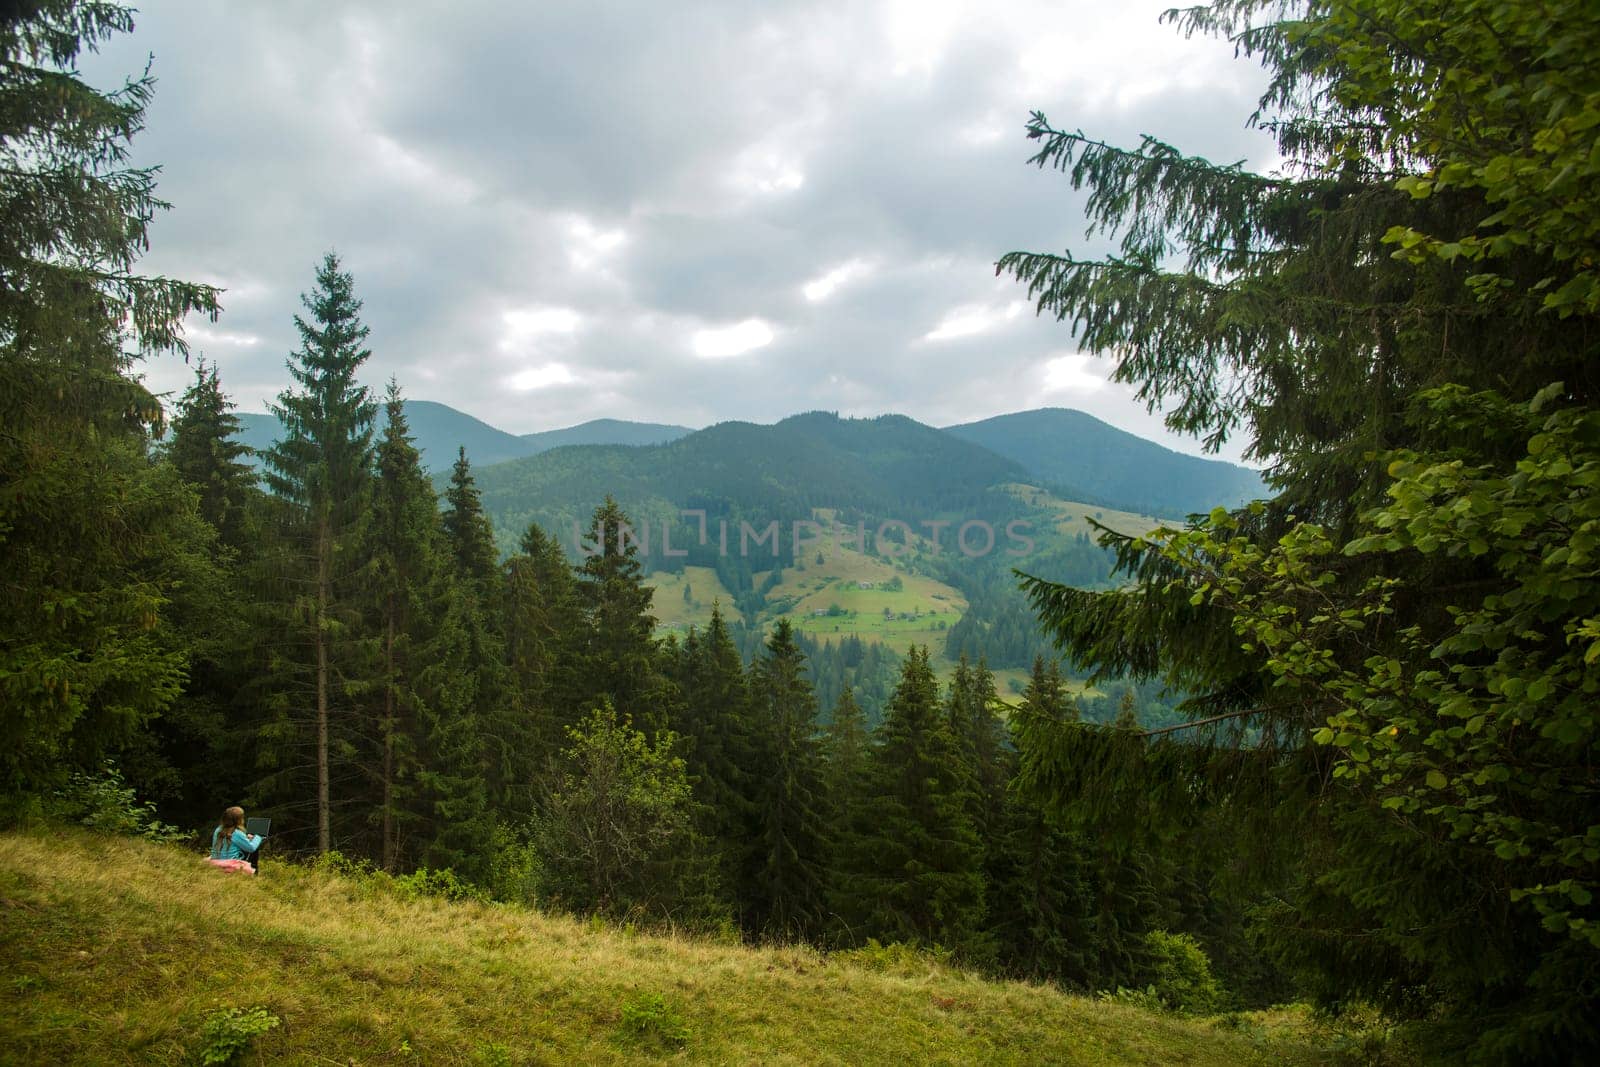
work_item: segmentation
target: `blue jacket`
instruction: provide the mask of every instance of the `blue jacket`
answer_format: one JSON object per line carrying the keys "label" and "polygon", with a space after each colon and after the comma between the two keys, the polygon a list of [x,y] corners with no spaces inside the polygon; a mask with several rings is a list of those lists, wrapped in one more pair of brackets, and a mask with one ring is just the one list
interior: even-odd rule
{"label": "blue jacket", "polygon": [[214,859],[242,859],[259,850],[263,837],[249,834],[239,828],[235,828],[227,840],[219,840],[221,827],[214,828],[210,857]]}

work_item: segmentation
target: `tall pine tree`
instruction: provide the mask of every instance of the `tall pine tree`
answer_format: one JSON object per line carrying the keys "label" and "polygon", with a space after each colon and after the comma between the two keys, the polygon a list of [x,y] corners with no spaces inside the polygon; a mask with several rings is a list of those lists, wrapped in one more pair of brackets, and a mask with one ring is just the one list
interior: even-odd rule
{"label": "tall pine tree", "polygon": [[452,469],[447,490],[443,524],[458,573],[474,587],[480,599],[487,607],[492,601],[497,578],[497,553],[491,522],[483,510],[481,500],[465,449],[462,445]]}
{"label": "tall pine tree", "polygon": [[686,753],[686,764],[701,808],[705,834],[718,859],[722,884],[741,897],[749,896],[747,860],[758,832],[756,802],[758,765],[751,696],[743,663],[718,604],[714,604],[711,618],[703,634],[691,628],[679,651],[676,680],[680,695],[676,731],[682,736]]}
{"label": "tall pine tree", "polygon": [[828,839],[822,802],[815,699],[805,675],[805,660],[795,642],[789,620],[780,619],[767,643],[765,655],[753,670],[751,719],[756,738],[756,835],[751,844],[749,925],[769,937],[786,940],[813,936],[821,929],[826,910],[824,901]]}
{"label": "tall pine tree", "polygon": [[856,936],[942,946],[973,955],[983,955],[981,927],[984,911],[982,848],[971,817],[970,777],[944,711],[926,648],[914,646],[908,655],[871,754],[864,803],[849,831],[848,856],[837,907]]}
{"label": "tall pine tree", "polygon": [[379,823],[378,859],[384,870],[394,870],[400,862],[402,839],[411,835],[421,817],[418,772],[432,754],[424,747],[421,674],[440,650],[428,647],[428,630],[446,622],[446,606],[437,600],[442,576],[447,575],[436,497],[420,465],[397,386],[391,381],[386,401],[384,430],[376,452],[377,475],[367,545],[371,560],[370,591],[380,688],[371,706],[377,751],[367,768],[377,787],[372,817]]}
{"label": "tall pine tree", "polygon": [[178,402],[172,425],[172,437],[161,457],[197,495],[200,515],[217,533],[206,541],[207,566],[189,571],[170,606],[189,656],[189,675],[181,697],[146,729],[140,744],[122,754],[124,777],[144,798],[153,800],[166,820],[186,826],[214,816],[218,797],[242,797],[251,783],[249,768],[254,726],[244,694],[254,665],[256,639],[249,612],[238,610],[250,597],[242,577],[255,560],[264,508],[254,469],[240,459],[250,451],[236,440],[239,427],[215,366],[200,362],[193,382]]}
{"label": "tall pine tree", "polygon": [[592,516],[587,533],[587,553],[578,570],[578,592],[586,623],[585,645],[582,651],[585,697],[591,706],[609,699],[618,712],[630,717],[648,733],[664,728],[665,677],[660,672],[654,631],[656,620],[651,613],[653,590],[644,583],[638,543],[626,533],[633,525],[616,501],[608,495]]}
{"label": "tall pine tree", "polygon": [[[1050,980],[1081,989],[1108,988],[1116,983],[1100,973],[1092,871],[1084,857],[1088,846],[1043,804],[1026,792],[1011,790],[1005,796],[1002,820],[994,837],[987,842],[990,850],[990,929],[1005,968],[1025,977]],[[1064,688],[1057,664],[1037,657],[1021,703],[1012,715],[1023,731],[1053,728],[1077,718],[1077,708]]]}
{"label": "tall pine tree", "polygon": [[504,592],[492,525],[484,510],[465,450],[461,446],[446,490],[443,525],[458,592],[463,599],[460,608],[470,667],[457,692],[462,705],[475,724],[475,735],[483,748],[483,767],[492,779],[486,786],[492,795],[503,798],[513,792],[518,752],[526,749],[528,742],[523,715],[509,692],[510,678],[502,627],[505,621],[499,596]]}
{"label": "tall pine tree", "polygon": [[[292,744],[300,727],[299,710],[309,695],[312,709],[316,842],[322,852],[333,847],[333,763],[345,761],[354,751],[351,689],[363,681],[349,673],[358,661],[351,654],[361,625],[356,600],[361,583],[363,528],[372,486],[372,429],[377,407],[355,376],[371,353],[363,346],[370,330],[360,321],[361,302],[355,297],[353,279],[330,252],[316,270],[316,288],[301,300],[310,317],[294,316],[302,345],[287,364],[297,387],[283,392],[272,409],[286,433],[266,455],[266,484],[281,502],[278,554],[269,580],[289,644],[279,650],[276,701],[279,723],[274,740]],[[295,775],[289,775],[288,789],[298,788]]]}
{"label": "tall pine tree", "polygon": [[183,479],[198,491],[201,515],[217,530],[224,544],[237,548],[246,541],[245,516],[258,480],[254,469],[245,460],[252,451],[238,440],[241,426],[220,383],[218,368],[201,360],[197,363],[195,380],[180,399],[172,425],[172,438],[164,454]]}
{"label": "tall pine tree", "polygon": [[521,539],[520,551],[505,562],[501,597],[506,648],[508,712],[513,716],[504,743],[493,743],[488,753],[492,783],[496,783],[495,805],[509,822],[521,824],[532,814],[537,780],[566,747],[566,729],[580,720],[576,655],[582,635],[573,570],[558,542],[535,523],[530,525]]}
{"label": "tall pine tree", "polygon": [[219,308],[214,288],[137,274],[133,263],[148,246],[150,222],[165,205],[155,194],[155,169],[126,167],[129,140],[141,127],[154,82],[148,72],[110,94],[91,87],[76,71],[83,53],[132,28],[132,11],[118,2],[10,5],[0,21],[0,58],[5,68],[0,124],[0,275],[0,562],[0,705],[0,796],[14,797],[48,788],[73,767],[90,767],[170,705],[184,680],[185,655],[163,623],[176,579],[172,564],[197,541],[192,499],[170,468],[152,468],[146,446],[164,422],[160,403],[135,377],[137,361],[147,355],[183,348],[181,323],[191,311],[215,317]]}

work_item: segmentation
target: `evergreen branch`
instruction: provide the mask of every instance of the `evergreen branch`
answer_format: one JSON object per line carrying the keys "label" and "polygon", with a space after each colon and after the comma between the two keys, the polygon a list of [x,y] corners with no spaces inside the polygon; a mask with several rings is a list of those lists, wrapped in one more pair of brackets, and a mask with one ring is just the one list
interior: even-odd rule
{"label": "evergreen branch", "polygon": [[1185,156],[1171,145],[1145,134],[1139,149],[1129,150],[1089,138],[1080,131],[1069,132],[1052,128],[1042,113],[1034,112],[1027,127],[1029,138],[1044,141],[1029,163],[1067,173],[1073,188],[1092,187],[1085,209],[1088,235],[1122,232],[1121,251],[1129,258],[1157,261],[1171,253],[1175,244],[1188,248],[1190,270],[1203,272],[1236,270],[1241,266],[1229,257],[1219,257],[1204,250],[1277,245],[1270,221],[1286,202],[1303,203],[1315,199],[1330,185],[1326,180],[1294,181],[1247,172],[1242,161],[1220,166],[1201,158]]}
{"label": "evergreen branch", "polygon": [[1266,705],[1240,709],[1200,719],[1160,728],[1141,731],[1141,736],[1154,737],[1184,730],[1206,726],[1220,722],[1280,709],[1289,705]]}

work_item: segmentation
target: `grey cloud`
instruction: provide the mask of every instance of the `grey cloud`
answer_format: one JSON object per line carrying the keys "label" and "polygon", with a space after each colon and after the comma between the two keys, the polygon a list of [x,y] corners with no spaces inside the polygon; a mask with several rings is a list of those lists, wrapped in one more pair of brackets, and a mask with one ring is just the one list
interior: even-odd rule
{"label": "grey cloud", "polygon": [[[282,360],[297,343],[291,321],[322,251],[336,247],[355,276],[372,334],[371,383],[397,375],[410,396],[443,401],[516,433],[606,416],[701,424],[731,418],[769,420],[806,408],[896,412],[945,423],[1054,402],[1084,408],[1136,432],[1162,437],[1158,420],[1110,386],[1091,394],[1040,394],[1044,361],[1075,349],[1065,327],[1003,310],[1025,294],[993,277],[992,260],[1011,248],[1094,250],[1082,238],[1081,199],[1060,176],[1029,169],[1022,125],[1033,106],[1060,123],[1131,144],[1148,131],[1215,159],[1263,158],[1265,139],[1242,129],[1258,79],[1245,67],[1221,68],[1198,41],[1191,84],[1151,88],[1128,104],[1094,86],[1034,94],[1020,88],[1017,56],[1039,33],[1063,36],[1062,64],[1091,61],[1132,80],[1151,77],[1149,50],[1173,32],[1140,18],[1121,67],[1103,44],[1074,56],[1075,27],[1106,17],[1099,5],[1029,4],[1011,18],[970,18],[929,68],[896,76],[878,5],[724,3],[380,4],[162,5],[140,14],[138,31],[86,65],[102,84],[135,69],[153,52],[159,87],[135,157],[164,165],[162,192],[176,207],[157,223],[146,269],[224,282],[226,315],[197,346],[221,365],[225,384],[252,410],[287,382]],[[728,359],[700,359],[688,347],[693,330],[756,317],[772,325],[773,343]],[[506,311],[566,307],[579,315],[578,329],[525,337],[508,352]],[[992,329],[933,343],[922,337],[958,307],[989,308]],[[819,303],[802,296],[803,283],[851,259],[871,266]],[[625,235],[584,268],[573,258],[582,226]],[[521,392],[506,385],[517,372],[563,365],[575,381]],[[181,389],[189,373],[173,359],[146,368],[155,387]]]}

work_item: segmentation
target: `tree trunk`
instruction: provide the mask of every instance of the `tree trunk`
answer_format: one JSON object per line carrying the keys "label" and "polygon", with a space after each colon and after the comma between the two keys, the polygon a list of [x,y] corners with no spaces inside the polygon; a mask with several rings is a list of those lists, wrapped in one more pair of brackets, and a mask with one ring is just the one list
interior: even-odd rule
{"label": "tree trunk", "polygon": [[383,821],[382,866],[385,871],[394,871],[395,851],[393,805],[393,772],[395,716],[394,711],[394,652],[395,630],[393,598],[391,594],[388,613],[385,652],[386,661],[383,775]]}
{"label": "tree trunk", "polygon": [[325,516],[319,525],[318,538],[318,587],[316,617],[317,688],[317,792],[318,846],[320,853],[327,853],[331,847],[328,745],[329,725],[328,696],[328,657],[326,619],[329,597],[329,534],[327,520]]}

